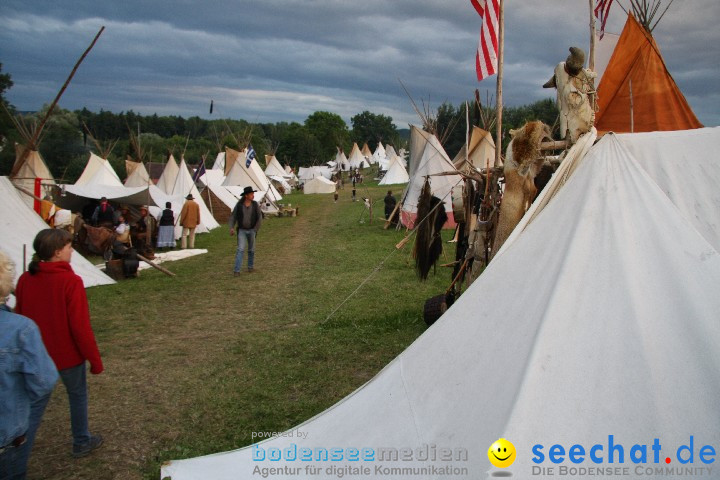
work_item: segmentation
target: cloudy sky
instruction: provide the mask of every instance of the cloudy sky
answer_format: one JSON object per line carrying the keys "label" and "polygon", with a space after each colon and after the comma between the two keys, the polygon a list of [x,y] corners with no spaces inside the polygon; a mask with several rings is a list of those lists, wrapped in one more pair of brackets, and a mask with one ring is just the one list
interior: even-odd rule
{"label": "cloudy sky", "polygon": [[[32,111],[52,101],[74,65],[102,25],[107,28],[78,71],[59,104],[66,109],[104,110],[208,118],[243,118],[252,122],[302,121],[312,112],[322,110],[340,114],[350,125],[350,117],[365,110],[390,116],[400,128],[419,121],[401,81],[422,111],[423,103],[433,110],[445,100],[458,105],[479,88],[483,99],[486,91],[495,92],[495,75],[478,84],[473,67],[481,20],[467,0],[122,0],[1,0],[0,5],[0,62],[15,84],[6,96],[19,110]],[[588,0],[506,0],[505,105],[517,106],[554,96],[554,92],[542,89],[557,62],[564,60],[572,44],[588,49]],[[654,33],[669,69],[697,116],[707,126],[720,125],[720,0],[675,0]],[[630,0],[615,0],[606,30],[619,33],[627,17],[616,1],[627,7]],[[212,117],[208,111],[211,98],[215,106]]]}

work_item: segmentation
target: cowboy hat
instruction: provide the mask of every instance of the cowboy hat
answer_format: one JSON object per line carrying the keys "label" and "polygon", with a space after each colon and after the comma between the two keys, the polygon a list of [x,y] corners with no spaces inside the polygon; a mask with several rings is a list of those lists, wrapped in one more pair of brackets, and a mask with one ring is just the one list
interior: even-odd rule
{"label": "cowboy hat", "polygon": [[242,196],[246,195],[246,194],[258,192],[255,190],[250,186],[246,186],[248,187],[245,187],[241,195]]}
{"label": "cowboy hat", "polygon": [[189,193],[186,197],[187,200],[193,200],[194,198],[192,194],[193,193]]}

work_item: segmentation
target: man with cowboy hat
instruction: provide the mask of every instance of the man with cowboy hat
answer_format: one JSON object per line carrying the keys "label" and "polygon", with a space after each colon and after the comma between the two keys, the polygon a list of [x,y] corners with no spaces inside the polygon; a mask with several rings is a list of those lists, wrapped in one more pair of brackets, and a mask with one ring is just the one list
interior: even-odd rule
{"label": "man with cowboy hat", "polygon": [[180,224],[182,227],[181,248],[184,249],[188,247],[187,240],[189,235],[189,248],[194,248],[195,234],[195,230],[200,221],[200,209],[198,203],[194,201],[193,193],[189,193],[186,197],[186,201],[183,206],[180,215]]}
{"label": "man with cowboy hat", "polygon": [[248,252],[247,261],[248,272],[254,272],[254,266],[255,241],[257,232],[261,225],[263,217],[259,204],[254,199],[255,190],[250,186],[244,188],[240,198],[233,211],[229,221],[230,233],[231,236],[237,233],[238,241],[234,267],[234,276],[238,276],[242,268],[242,263],[244,252],[247,247]]}

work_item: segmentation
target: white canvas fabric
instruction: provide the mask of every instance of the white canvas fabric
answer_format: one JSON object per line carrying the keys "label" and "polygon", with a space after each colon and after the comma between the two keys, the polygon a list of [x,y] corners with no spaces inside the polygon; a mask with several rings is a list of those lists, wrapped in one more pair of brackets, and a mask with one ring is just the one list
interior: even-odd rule
{"label": "white canvas fabric", "polygon": [[225,158],[226,152],[222,151],[217,154],[216,158],[212,167],[212,170],[220,170],[224,171],[225,167]]}
{"label": "white canvas fabric", "polygon": [[224,182],[225,178],[222,170],[216,169],[209,169],[211,170],[206,170],[204,174],[200,176],[198,180],[201,184],[206,186],[211,185],[220,185]]}
{"label": "white canvas fabric", "polygon": [[[41,179],[42,183],[39,197],[43,198],[47,195],[52,194],[52,186],[57,185],[52,174],[42,158],[39,152],[35,150],[31,150],[27,155],[23,163],[17,168],[17,172],[11,179],[14,185],[34,194],[35,180],[37,178]],[[17,164],[25,148],[23,145],[15,144],[16,159],[15,162]],[[34,199],[28,195],[23,195],[22,200],[26,205],[32,209],[34,204]],[[12,169],[15,170],[15,164]]]}
{"label": "white canvas fabric", "polygon": [[137,162],[137,166],[133,170],[131,174],[127,177],[124,183],[125,187],[133,187],[148,186],[153,184],[151,180],[148,172],[145,166],[142,162]]}
{"label": "white canvas fabric", "polygon": [[382,163],[387,162],[387,157],[385,149],[381,142],[378,142],[377,146],[370,160],[372,164],[378,163]]}
{"label": "white canvas fabric", "polygon": [[332,169],[328,167],[320,166],[312,166],[310,167],[300,167],[298,173],[298,177],[300,181],[306,181],[320,176],[324,177],[329,180],[332,175]]}
{"label": "white canvas fabric", "polygon": [[594,83],[597,87],[599,85],[605,70],[614,51],[620,37],[620,35],[606,32],[601,40],[599,37],[599,32],[596,32],[595,37],[595,72],[598,73]]}
{"label": "white canvas fabric", "polygon": [[100,157],[94,153],[90,153],[90,156],[85,168],[80,176],[77,180],[74,185],[84,185],[91,182],[98,183],[102,183],[110,185],[122,184],[119,177],[107,159]]}
{"label": "white canvas fabric", "polygon": [[125,203],[133,205],[154,204],[148,192],[148,185],[134,186],[127,186],[122,183],[107,159],[91,154],[82,175],[74,185],[64,185],[66,193],[70,194],[59,202],[65,207],[77,211],[89,199],[100,199],[104,197],[117,203]]}
{"label": "white canvas fabric", "polygon": [[174,187],[179,170],[178,165],[173,155],[171,153],[156,186],[161,190],[167,194],[171,195]]}
{"label": "white canvas fabric", "polygon": [[618,134],[617,139],[628,150],[641,166],[696,229],[716,250],[720,251],[720,162],[717,157],[720,150],[720,126],[682,131],[654,132],[631,134]]}
{"label": "white canvas fabric", "polygon": [[[419,468],[450,463],[424,461],[416,455],[406,461],[292,461],[284,453],[279,461],[267,461],[269,449],[332,448],[422,448],[426,446],[467,450],[467,460],[451,461],[453,467],[467,467],[468,475],[454,478],[487,478],[488,472],[521,478],[558,479],[559,466],[593,468],[628,467],[628,478],[666,479],[663,467],[712,467],[710,478],[715,478],[715,466],[701,463],[697,452],[705,445],[720,445],[720,417],[717,413],[720,328],[716,313],[720,311],[720,255],[650,176],[617,136],[607,135],[595,145],[565,185],[501,257],[496,257],[486,270],[434,325],[370,381],[329,409],[280,436],[240,450],[167,463],[161,473],[176,480],[250,478],[257,467],[301,467],[299,474],[274,474],[274,479],[337,479],[326,467],[348,467]],[[488,449],[499,437],[512,441],[518,453],[515,462],[501,473],[488,462]],[[694,464],[681,464],[677,459],[678,449],[693,442]],[[646,445],[646,464],[632,462],[631,449],[635,445]],[[574,445],[584,446],[583,464],[571,463],[568,451]],[[550,447],[556,444],[564,447],[562,464],[549,461]],[[401,474],[392,479],[444,478],[440,475]],[[616,449],[611,464],[609,443],[623,446],[623,464]],[[590,448],[600,444],[599,463],[590,460]],[[305,474],[304,464],[322,467],[317,475]],[[652,446],[656,438],[661,450],[655,463]],[[261,450],[266,453],[266,460],[254,461]],[[533,467],[553,467],[553,474]]]}
{"label": "white canvas fabric", "polygon": [[286,170],[282,167],[280,163],[274,155],[266,155],[266,162],[267,166],[264,173],[268,178],[271,176],[280,176],[286,179],[292,179],[294,175],[290,172],[286,172]]}
{"label": "white canvas fabric", "polygon": [[[470,150],[467,156],[467,161],[476,169],[481,170],[487,168],[491,168],[495,163],[495,145],[490,133],[474,125],[470,140]],[[461,170],[466,167],[465,158],[468,145],[464,145],[453,160],[453,164]],[[501,162],[498,166],[503,166]]]}
{"label": "white canvas fabric", "polygon": [[[271,183],[255,159],[252,160],[249,166],[247,166],[244,152],[240,152],[240,155],[228,155],[228,157],[236,157],[237,159],[230,169],[223,184],[225,186],[241,186],[243,187],[250,186],[259,192],[263,192],[271,202],[275,204],[282,199],[282,196]],[[228,148],[228,151],[233,150]]]}
{"label": "white canvas fabric", "polygon": [[[0,197],[2,205],[0,209],[0,249],[7,254],[14,263],[16,272],[15,283],[23,270],[23,245],[25,245],[25,267],[29,263],[33,253],[33,241],[38,232],[49,227],[32,208],[27,206],[7,176],[1,176],[0,181]],[[100,285],[115,284],[115,282],[78,253],[74,252],[71,259],[71,264],[75,273],[81,277],[85,288]]]}
{"label": "white canvas fabric", "polygon": [[[207,207],[191,177],[184,158],[182,158],[178,170],[175,183],[172,188],[171,195],[175,199],[183,199],[176,211],[178,200],[172,205],[176,220],[178,220],[187,195],[192,194],[196,203],[198,203],[200,211],[200,223],[196,228],[195,233],[205,233],[220,226],[214,218]],[[178,221],[175,228],[175,235],[176,239],[180,238],[182,234],[182,227]]]}
{"label": "white canvas fabric", "polygon": [[333,193],[336,188],[336,184],[322,176],[319,176],[305,182],[303,190],[304,194],[324,194]]}
{"label": "white canvas fabric", "polygon": [[409,182],[409,176],[399,157],[394,154],[386,173],[378,184],[381,185],[404,184]]}
{"label": "white canvas fabric", "polygon": [[350,163],[344,152],[339,148],[334,161],[336,169],[347,171],[350,169]]}
{"label": "white canvas fabric", "polygon": [[357,144],[358,143],[354,143],[351,153],[347,160],[349,165],[350,169],[362,169],[367,168],[370,166],[361,152]]}
{"label": "white canvas fabric", "polygon": [[[457,171],[444,150],[438,139],[433,135],[428,135],[424,143],[423,150],[417,161],[417,166],[414,173],[410,175],[409,183],[403,198],[400,216],[402,224],[413,229],[416,220],[418,200],[426,178],[429,178],[432,194],[442,200],[448,219],[445,225],[446,229],[455,225],[452,205],[451,192],[453,187],[462,184],[462,176],[452,173]],[[441,173],[451,173],[446,175],[436,175]]]}

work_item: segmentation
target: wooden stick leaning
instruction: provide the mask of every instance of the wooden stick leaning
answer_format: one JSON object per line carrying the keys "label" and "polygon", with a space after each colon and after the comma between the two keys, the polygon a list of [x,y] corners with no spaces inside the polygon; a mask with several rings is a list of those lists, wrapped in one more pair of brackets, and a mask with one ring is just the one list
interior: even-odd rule
{"label": "wooden stick leaning", "polygon": [[136,254],[138,258],[154,268],[164,273],[169,276],[173,277],[177,275],[175,274],[155,263],[143,256],[139,254]]}

